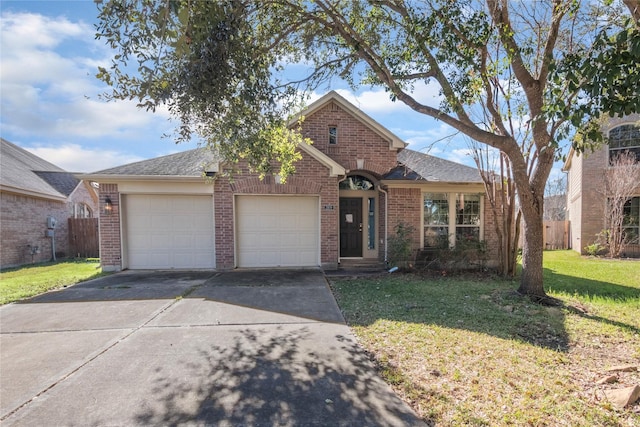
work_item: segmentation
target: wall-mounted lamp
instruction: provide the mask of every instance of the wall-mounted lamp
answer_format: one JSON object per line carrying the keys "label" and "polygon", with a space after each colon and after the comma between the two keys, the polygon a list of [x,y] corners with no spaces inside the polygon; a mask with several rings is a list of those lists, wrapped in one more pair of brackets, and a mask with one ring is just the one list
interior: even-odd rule
{"label": "wall-mounted lamp", "polygon": [[108,196],[105,198],[104,213],[106,215],[110,215],[113,211],[113,205],[111,200]]}

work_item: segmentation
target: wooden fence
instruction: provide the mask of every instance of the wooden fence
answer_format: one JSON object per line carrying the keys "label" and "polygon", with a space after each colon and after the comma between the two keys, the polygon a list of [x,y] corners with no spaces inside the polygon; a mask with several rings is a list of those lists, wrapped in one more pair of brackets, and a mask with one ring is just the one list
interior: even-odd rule
{"label": "wooden fence", "polygon": [[95,258],[99,257],[99,243],[98,218],[69,218],[68,222],[69,230],[69,255],[74,257],[89,258]]}
{"label": "wooden fence", "polygon": [[548,221],[544,221],[544,229],[543,234],[544,248],[545,250],[568,249],[569,247],[569,221]]}

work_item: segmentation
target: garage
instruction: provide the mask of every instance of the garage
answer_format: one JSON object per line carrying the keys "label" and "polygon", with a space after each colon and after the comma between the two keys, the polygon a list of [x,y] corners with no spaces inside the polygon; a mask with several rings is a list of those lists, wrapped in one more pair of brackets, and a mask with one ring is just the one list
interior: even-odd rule
{"label": "garage", "polygon": [[314,196],[250,196],[237,196],[235,201],[236,223],[236,250],[238,267],[306,267],[319,265],[319,198]]}
{"label": "garage", "polygon": [[123,247],[128,269],[168,269],[215,268],[215,253],[213,200],[211,195],[165,195],[130,194],[122,196],[124,243]]}

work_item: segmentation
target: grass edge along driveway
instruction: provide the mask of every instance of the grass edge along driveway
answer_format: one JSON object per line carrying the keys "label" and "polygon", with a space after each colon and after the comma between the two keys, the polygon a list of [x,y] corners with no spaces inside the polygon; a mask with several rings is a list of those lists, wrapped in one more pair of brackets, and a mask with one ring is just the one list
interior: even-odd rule
{"label": "grass edge along driveway", "polygon": [[432,425],[640,426],[640,403],[623,410],[614,409],[604,395],[604,390],[640,384],[640,372],[615,372],[615,383],[598,385],[596,381],[612,374],[607,369],[618,365],[640,363],[640,262],[587,258],[570,251],[545,252],[545,285],[550,295],[563,301],[565,307],[545,307],[534,304],[516,294],[517,283],[486,276],[440,277],[435,274],[382,275],[368,278],[332,280],[332,287],[347,321],[362,345],[376,362],[380,373],[426,422]]}
{"label": "grass edge along driveway", "polygon": [[95,259],[77,259],[46,263],[33,264],[0,271],[0,305],[17,301],[27,298],[52,290],[68,286],[104,275],[101,270],[99,261]]}

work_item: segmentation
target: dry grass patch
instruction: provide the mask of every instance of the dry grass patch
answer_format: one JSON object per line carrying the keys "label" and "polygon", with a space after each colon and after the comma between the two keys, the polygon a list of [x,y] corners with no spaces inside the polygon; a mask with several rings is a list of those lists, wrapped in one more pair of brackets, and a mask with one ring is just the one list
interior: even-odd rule
{"label": "dry grass patch", "polygon": [[[414,275],[388,275],[361,279],[335,280],[332,286],[347,320],[365,349],[370,352],[382,375],[425,421],[433,425],[640,426],[640,403],[622,411],[616,410],[604,399],[604,389],[640,383],[640,372],[617,372],[617,383],[597,385],[597,381],[607,375],[607,367],[624,364],[640,364],[640,284],[635,273],[640,263],[628,264],[629,270],[622,274],[623,278],[611,279],[605,288],[596,286],[601,279],[587,279],[558,272],[558,265],[547,269],[547,282],[553,296],[561,299],[566,305],[562,308],[541,307],[514,293],[517,284],[486,277],[450,278],[427,278]],[[576,288],[563,294],[555,280],[560,277]],[[588,280],[589,292],[581,292],[580,280]],[[575,256],[578,263],[591,261]],[[580,274],[588,274],[583,265]],[[618,279],[626,285],[615,284]]]}

